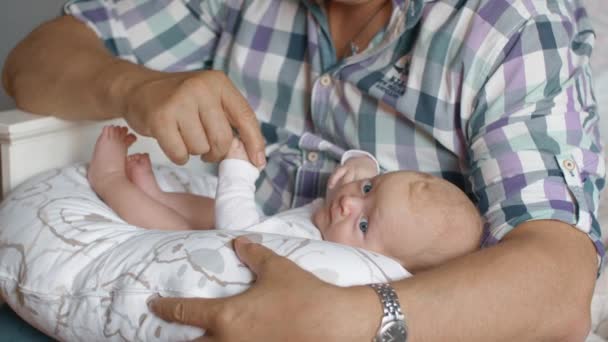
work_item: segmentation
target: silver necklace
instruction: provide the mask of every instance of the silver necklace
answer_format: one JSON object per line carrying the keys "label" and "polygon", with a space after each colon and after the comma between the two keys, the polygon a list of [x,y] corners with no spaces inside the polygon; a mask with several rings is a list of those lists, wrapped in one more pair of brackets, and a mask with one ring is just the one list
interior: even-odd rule
{"label": "silver necklace", "polygon": [[360,48],[355,42],[355,41],[365,30],[368,26],[380,12],[386,5],[388,3],[390,3],[390,0],[387,0],[380,6],[378,8],[367,21],[359,30],[349,41],[347,45],[350,47],[351,55],[349,56],[352,56],[358,53]]}

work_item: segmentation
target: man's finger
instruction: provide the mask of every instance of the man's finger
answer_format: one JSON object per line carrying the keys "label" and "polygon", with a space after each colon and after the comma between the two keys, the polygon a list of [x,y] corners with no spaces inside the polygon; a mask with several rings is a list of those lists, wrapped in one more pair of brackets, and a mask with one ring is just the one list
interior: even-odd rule
{"label": "man's finger", "polygon": [[[185,144],[190,155],[201,155],[208,152],[210,148],[207,139],[205,132],[201,123],[198,116],[193,118],[187,117],[184,121],[179,123],[179,129],[183,140]],[[191,120],[196,120],[199,122],[188,122]]]}
{"label": "man's finger", "polygon": [[150,301],[149,306],[151,311],[156,315],[165,321],[172,322],[199,327],[213,331],[218,313],[219,303],[224,299],[188,298],[175,298],[167,297],[165,298],[156,298]]}
{"label": "man's finger", "polygon": [[264,152],[265,144],[259,125],[258,121],[255,114],[245,99],[238,90],[231,83],[223,95],[222,102],[230,124],[238,131],[239,136],[243,143],[250,159],[257,167],[263,167],[266,163],[266,157]]}
{"label": "man's finger", "polygon": [[276,253],[261,244],[250,242],[252,241],[245,237],[239,237],[234,240],[234,247],[239,259],[245,263],[257,276],[272,258],[279,257]]}
{"label": "man's finger", "polygon": [[232,141],[233,133],[228,120],[221,107],[214,108],[206,109],[205,112],[200,114],[209,146],[209,151],[203,155],[203,159],[210,162],[216,162],[224,158],[228,151]]}
{"label": "man's finger", "polygon": [[182,165],[186,163],[188,159],[188,153],[177,126],[177,122],[173,121],[170,126],[160,127],[152,131],[154,137],[155,137],[166,156],[172,161],[177,164]]}

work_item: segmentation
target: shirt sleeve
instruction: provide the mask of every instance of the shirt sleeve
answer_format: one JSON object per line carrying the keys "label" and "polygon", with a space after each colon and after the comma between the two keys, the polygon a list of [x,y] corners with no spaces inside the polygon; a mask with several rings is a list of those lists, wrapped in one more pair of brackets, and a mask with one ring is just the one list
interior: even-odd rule
{"label": "shirt sleeve", "polygon": [[65,4],[64,12],[82,21],[98,35],[110,52],[119,57],[132,62],[144,65],[152,69],[168,71],[186,71],[210,68],[221,27],[220,22],[224,11],[221,1],[208,0],[72,0]]}
{"label": "shirt sleeve", "polygon": [[484,246],[495,244],[516,226],[526,221],[542,219],[553,219],[565,222],[586,233],[594,243],[601,262],[605,252],[597,219],[599,195],[605,181],[603,150],[599,135],[597,106],[594,98],[589,60],[594,41],[594,34],[583,11],[578,10],[571,13],[540,15],[529,20],[512,34],[493,65],[488,67],[488,76],[468,125],[470,168],[470,179],[480,210],[486,221]]}

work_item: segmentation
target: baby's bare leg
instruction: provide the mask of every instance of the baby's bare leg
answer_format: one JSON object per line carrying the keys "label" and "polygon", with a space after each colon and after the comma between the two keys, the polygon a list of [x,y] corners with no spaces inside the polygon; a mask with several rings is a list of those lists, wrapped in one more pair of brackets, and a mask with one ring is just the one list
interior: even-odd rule
{"label": "baby's bare leg", "polygon": [[88,179],[95,192],[122,218],[129,223],[144,228],[172,230],[192,229],[187,220],[172,209],[155,200],[142,191],[127,178],[125,170],[125,160],[128,147],[135,140],[135,136],[128,134],[126,127],[105,126],[97,141],[93,157],[88,169]]}
{"label": "baby's bare leg", "polygon": [[164,192],[162,198],[162,203],[173,209],[186,218],[195,229],[213,229],[215,225],[214,199],[189,193]]}
{"label": "baby's bare leg", "polygon": [[197,229],[210,229],[214,227],[214,199],[189,193],[165,192],[161,190],[154,176],[148,154],[133,154],[128,157],[126,167],[127,177],[141,190],[156,200],[176,211],[189,222],[191,226]]}

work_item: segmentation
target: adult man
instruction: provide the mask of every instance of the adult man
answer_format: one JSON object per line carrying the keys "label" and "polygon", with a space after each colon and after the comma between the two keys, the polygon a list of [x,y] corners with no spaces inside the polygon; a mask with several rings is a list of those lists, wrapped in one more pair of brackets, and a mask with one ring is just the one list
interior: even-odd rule
{"label": "adult man", "polygon": [[[486,249],[393,285],[406,318],[408,341],[474,341],[583,340],[589,327],[589,304],[598,265],[597,255],[604,256],[594,214],[604,175],[588,61],[594,37],[578,1],[518,1],[484,0],[454,1],[350,0],[321,2],[281,0],[231,1],[116,1],[91,0],[70,2],[66,10],[75,17],[62,17],[35,30],[9,57],[2,81],[22,109],[72,118],[104,118],[124,116],[135,131],[155,137],[169,157],[182,164],[190,153],[215,161],[225,155],[233,126],[243,139],[251,159],[263,165],[262,140],[251,106],[261,121],[267,142],[278,146],[268,159],[257,197],[267,213],[304,203],[322,194],[326,172],[336,165],[327,155],[298,149],[297,136],[309,130],[346,148],[360,148],[374,153],[385,169],[410,168],[441,175],[470,192],[487,222]],[[241,258],[258,276],[257,284],[244,294],[226,300],[160,299],[152,307],[164,318],[207,327],[210,341],[369,340],[376,334],[382,311],[377,297],[369,287],[335,288],[322,282],[258,245],[239,240],[234,244]],[[115,59],[107,49],[124,59]]]}

